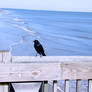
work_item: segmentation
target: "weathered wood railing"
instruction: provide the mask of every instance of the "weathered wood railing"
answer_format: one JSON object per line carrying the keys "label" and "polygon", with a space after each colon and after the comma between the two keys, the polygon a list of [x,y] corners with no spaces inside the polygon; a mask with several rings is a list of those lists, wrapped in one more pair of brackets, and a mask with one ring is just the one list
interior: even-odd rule
{"label": "weathered wood railing", "polygon": [[[92,56],[50,56],[42,57],[24,56],[11,56],[11,54],[7,51],[1,51],[0,56],[0,88],[0,92],[9,92],[8,89],[8,83],[26,82],[37,82],[44,81],[44,91],[47,92],[67,92],[92,92],[92,60]],[[83,89],[81,84],[86,82],[86,85]],[[81,79],[89,79],[83,82],[82,83]],[[47,85],[48,81],[50,85],[48,87]],[[70,80],[72,81],[69,81]],[[47,90],[48,89],[50,90]]]}

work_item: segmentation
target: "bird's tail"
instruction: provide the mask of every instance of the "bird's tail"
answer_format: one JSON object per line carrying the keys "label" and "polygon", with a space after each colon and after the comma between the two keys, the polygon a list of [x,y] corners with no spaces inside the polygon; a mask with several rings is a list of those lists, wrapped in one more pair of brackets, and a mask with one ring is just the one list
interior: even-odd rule
{"label": "bird's tail", "polygon": [[44,56],[46,56],[46,54],[44,53],[41,54]]}

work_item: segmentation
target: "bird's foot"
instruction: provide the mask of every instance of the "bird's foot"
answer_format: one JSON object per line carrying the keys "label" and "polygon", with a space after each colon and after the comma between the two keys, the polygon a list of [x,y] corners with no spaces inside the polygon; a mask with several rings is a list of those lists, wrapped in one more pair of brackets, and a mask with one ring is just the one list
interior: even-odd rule
{"label": "bird's foot", "polygon": [[39,56],[42,57],[42,55]]}
{"label": "bird's foot", "polygon": [[37,53],[36,56],[37,58]]}

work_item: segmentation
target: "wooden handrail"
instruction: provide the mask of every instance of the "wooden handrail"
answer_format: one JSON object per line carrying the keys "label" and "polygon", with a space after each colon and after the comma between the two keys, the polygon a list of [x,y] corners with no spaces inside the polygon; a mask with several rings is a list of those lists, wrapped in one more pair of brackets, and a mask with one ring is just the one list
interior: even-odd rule
{"label": "wooden handrail", "polygon": [[[12,55],[8,52],[4,52],[0,53],[1,54],[4,56],[0,58],[0,60],[4,60],[2,61],[6,63],[0,63],[0,82],[19,82],[26,81],[24,82],[33,81],[40,81],[59,80],[78,79],[92,79],[92,56],[51,56],[41,57],[25,56],[10,56]],[[10,63],[11,62],[13,63]]]}
{"label": "wooden handrail", "polygon": [[[76,83],[78,84],[74,84],[73,89],[74,87],[76,88],[75,91],[77,92],[81,92],[81,86],[80,79],[89,79],[88,84],[89,82],[89,89],[88,86],[86,90],[90,90],[88,91],[91,92],[92,90],[92,60],[92,56],[50,56],[42,57],[36,56],[38,57],[30,56],[11,56],[11,53],[7,51],[4,51],[0,52],[0,84],[0,88],[1,92],[4,92],[6,90],[5,92],[7,92],[8,92],[8,84],[5,83],[11,82],[12,83],[23,82],[27,82],[44,81],[52,81],[52,86],[48,86],[48,92],[53,92],[53,90],[60,90],[60,88],[58,89],[58,87],[60,87],[62,88],[61,86],[59,86],[57,87],[56,81],[58,82],[60,80],[65,80],[65,84],[63,84],[63,88],[62,90],[61,92],[65,90],[67,91],[65,92],[69,92],[69,80],[76,80]],[[53,82],[54,80],[54,84],[53,86]]]}

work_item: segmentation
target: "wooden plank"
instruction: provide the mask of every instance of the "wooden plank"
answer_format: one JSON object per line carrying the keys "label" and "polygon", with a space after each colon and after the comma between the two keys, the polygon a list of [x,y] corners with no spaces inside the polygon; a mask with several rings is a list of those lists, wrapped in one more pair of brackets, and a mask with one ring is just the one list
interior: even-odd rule
{"label": "wooden plank", "polygon": [[89,92],[92,92],[92,80],[89,80]]}
{"label": "wooden plank", "polygon": [[[3,57],[4,55],[7,56],[11,54],[10,53],[8,50],[0,50],[0,63],[5,63],[3,61]],[[6,54],[7,54],[8,55],[6,55]],[[4,58],[4,60],[5,60],[5,59]],[[9,61],[10,63],[10,60]]]}
{"label": "wooden plank", "polygon": [[8,91],[9,87],[8,84],[5,84],[4,87],[4,91],[2,92],[10,92]]}
{"label": "wooden plank", "polygon": [[57,92],[65,92],[65,80],[59,80],[57,83]]}
{"label": "wooden plank", "polygon": [[35,63],[39,62],[37,63],[42,62],[40,63],[46,62],[51,63],[56,62],[54,63],[67,62],[92,62],[92,56],[53,56],[55,57],[51,56],[45,56],[41,57],[37,56],[38,57],[32,56],[12,56],[12,60],[13,62],[17,62],[18,63],[19,62],[20,64],[20,61],[24,63],[34,62],[32,63],[37,62]]}
{"label": "wooden plank", "polygon": [[48,82],[44,82],[44,92],[48,92]]}
{"label": "wooden plank", "polygon": [[4,85],[0,84],[0,92],[3,92],[3,89]]}
{"label": "wooden plank", "polygon": [[57,92],[57,81],[54,81],[54,92]]}
{"label": "wooden plank", "polygon": [[11,63],[11,53],[7,51],[8,52],[2,52],[3,59],[3,63]]}
{"label": "wooden plank", "polygon": [[0,63],[2,63],[3,59],[2,52],[0,52]]}
{"label": "wooden plank", "polygon": [[66,80],[65,87],[65,92],[69,92],[69,80]]}
{"label": "wooden plank", "polygon": [[92,69],[92,62],[76,62],[72,63],[70,62],[64,63],[65,62],[61,63],[61,67],[62,71],[61,72],[61,76],[62,78],[60,79],[72,79],[70,80],[77,79],[92,79],[92,71],[91,73]]}
{"label": "wooden plank", "polygon": [[91,70],[92,72],[92,63],[90,62],[91,63],[87,63],[83,62],[85,63],[30,63],[24,64],[22,63],[18,64],[16,63],[12,64],[14,63],[10,64],[0,64],[0,82],[6,82],[4,81],[8,82],[11,81],[9,82],[13,81],[12,82],[16,81],[14,82],[19,81],[41,81],[56,80],[71,79],[92,79]]}
{"label": "wooden plank", "polygon": [[77,92],[81,92],[81,80],[77,80]]}
{"label": "wooden plank", "polygon": [[[10,56],[10,52],[5,50],[1,50],[3,51],[0,51],[0,63],[8,63],[10,62],[10,58],[9,60]],[[9,92],[8,88],[9,90],[9,88],[8,84],[4,84],[6,83],[2,84],[4,83],[0,84],[0,92]],[[1,71],[3,71],[2,69]],[[9,62],[7,62],[7,61],[8,61]]]}
{"label": "wooden plank", "polygon": [[8,88],[9,88],[8,84],[2,84],[4,83],[0,84],[0,92],[8,92]]}
{"label": "wooden plank", "polygon": [[30,63],[32,64],[0,64],[0,82],[14,82],[29,81],[37,81],[52,80],[58,80],[59,77],[60,79],[60,71],[57,70],[61,70],[58,68],[60,68],[60,64],[54,63],[55,64],[49,63],[50,64],[46,63],[42,63],[40,64],[34,63],[36,64],[32,63],[34,64]]}

